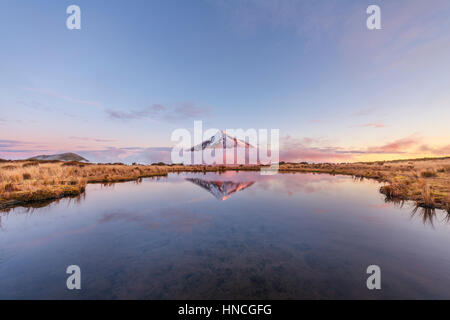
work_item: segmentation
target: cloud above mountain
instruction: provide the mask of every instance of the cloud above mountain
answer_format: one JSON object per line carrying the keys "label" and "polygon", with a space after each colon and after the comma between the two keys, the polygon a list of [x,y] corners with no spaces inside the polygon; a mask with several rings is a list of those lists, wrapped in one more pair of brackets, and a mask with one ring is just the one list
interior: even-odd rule
{"label": "cloud above mountain", "polygon": [[105,109],[106,114],[112,119],[125,121],[132,120],[154,119],[155,120],[164,120],[168,121],[209,117],[212,111],[208,108],[204,108],[198,107],[194,102],[185,102],[172,107],[167,107],[160,104],[156,104],[139,109],[125,110]]}

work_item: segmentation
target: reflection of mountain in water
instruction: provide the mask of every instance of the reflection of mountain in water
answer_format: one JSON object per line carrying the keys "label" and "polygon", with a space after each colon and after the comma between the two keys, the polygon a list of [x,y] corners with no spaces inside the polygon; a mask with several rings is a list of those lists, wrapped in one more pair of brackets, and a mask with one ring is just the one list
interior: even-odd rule
{"label": "reflection of mountain in water", "polygon": [[187,178],[185,179],[207,190],[214,195],[217,199],[221,200],[225,200],[229,198],[233,194],[238,191],[244,190],[254,184],[254,181],[246,182],[221,181],[210,180],[206,180],[195,178]]}

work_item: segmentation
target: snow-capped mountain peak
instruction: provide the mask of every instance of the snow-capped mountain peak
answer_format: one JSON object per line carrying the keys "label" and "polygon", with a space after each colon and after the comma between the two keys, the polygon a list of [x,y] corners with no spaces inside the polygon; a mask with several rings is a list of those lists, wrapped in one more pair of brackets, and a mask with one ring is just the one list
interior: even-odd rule
{"label": "snow-capped mountain peak", "polygon": [[198,151],[203,150],[209,148],[219,148],[223,149],[238,148],[254,148],[253,146],[246,142],[231,136],[226,133],[223,129],[222,131],[218,131],[215,135],[199,144],[191,148],[190,151]]}

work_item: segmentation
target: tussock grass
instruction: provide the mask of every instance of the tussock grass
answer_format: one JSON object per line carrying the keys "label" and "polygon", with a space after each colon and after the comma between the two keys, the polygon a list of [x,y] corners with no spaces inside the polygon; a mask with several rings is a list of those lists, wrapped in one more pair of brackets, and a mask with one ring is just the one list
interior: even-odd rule
{"label": "tussock grass", "polygon": [[404,190],[402,190],[401,186],[397,184],[388,184],[390,185],[383,186],[380,188],[380,192],[386,195],[387,199],[391,200],[394,199],[400,199],[404,198]]}
{"label": "tussock grass", "polygon": [[68,196],[75,196],[84,192],[87,183],[111,183],[138,180],[145,177],[165,176],[170,172],[223,172],[227,170],[240,170],[255,171],[260,170],[260,166],[254,165],[229,167],[225,166],[186,166],[177,164],[169,165],[125,165],[121,163],[105,164],[93,164],[74,161],[67,162],[53,161],[33,161],[8,161],[0,162],[0,209],[33,202],[50,200]]}
{"label": "tussock grass", "polygon": [[161,175],[167,175],[167,170],[162,170],[158,167],[150,166],[101,165],[79,163],[71,162],[72,163],[50,162],[44,161],[39,163],[34,161],[22,163],[18,162],[10,163],[0,163],[0,208],[19,203],[52,199],[56,199],[66,196],[74,196],[84,192],[87,183],[104,182],[113,182],[133,180],[140,178]]}
{"label": "tussock grass", "polygon": [[427,171],[423,171],[420,173],[421,177],[426,178],[436,177],[437,175],[435,171],[431,170],[425,170]]}
{"label": "tussock grass", "polygon": [[423,199],[422,203],[419,202],[418,204],[428,208],[434,208],[436,205],[434,201],[434,198],[431,191],[430,186],[429,186],[426,184],[424,184],[422,189],[421,191],[422,201]]}
{"label": "tussock grass", "polygon": [[416,202],[418,206],[425,208],[437,208],[446,210],[450,213],[450,157],[432,158],[387,161],[333,164],[332,165],[299,163],[280,166],[280,171],[285,172],[299,171],[302,172],[313,172],[348,175],[375,179],[386,184],[380,188],[380,192],[385,195],[387,200],[392,201],[396,200],[400,202],[406,200],[411,200]]}

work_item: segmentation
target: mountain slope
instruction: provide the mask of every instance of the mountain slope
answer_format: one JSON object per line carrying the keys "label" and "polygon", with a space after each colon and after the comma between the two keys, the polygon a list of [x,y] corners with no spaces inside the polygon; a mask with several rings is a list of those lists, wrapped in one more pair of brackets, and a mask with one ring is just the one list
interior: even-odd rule
{"label": "mountain slope", "polygon": [[79,161],[88,162],[90,161],[86,159],[77,154],[73,153],[61,153],[63,154],[45,155],[40,155],[26,159],[29,160],[50,160],[69,161]]}

